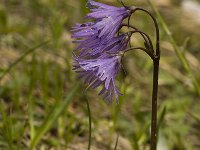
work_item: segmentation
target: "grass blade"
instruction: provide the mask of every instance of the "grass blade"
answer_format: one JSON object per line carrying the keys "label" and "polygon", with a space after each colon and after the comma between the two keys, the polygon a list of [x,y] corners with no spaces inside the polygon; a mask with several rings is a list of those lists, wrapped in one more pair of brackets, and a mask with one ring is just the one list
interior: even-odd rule
{"label": "grass blade", "polygon": [[35,136],[31,142],[30,145],[30,150],[33,150],[39,142],[43,135],[50,129],[54,122],[56,122],[56,121],[66,108],[67,108],[73,97],[76,93],[79,88],[79,83],[77,83],[72,89],[70,93],[67,96],[64,101],[57,104],[52,111],[47,117],[39,129],[36,131]]}
{"label": "grass blade", "polygon": [[45,41],[31,48],[23,54],[14,62],[2,73],[0,77],[0,81],[4,78],[6,74],[8,74],[11,70],[13,68],[27,56],[33,52],[38,48],[43,46],[47,44],[49,41]]}
{"label": "grass blade", "polygon": [[117,137],[115,145],[114,150],[117,150],[118,141],[119,137],[119,134],[117,134]]}
{"label": "grass blade", "polygon": [[1,119],[3,125],[0,128],[1,135],[2,135],[7,145],[10,150],[14,150],[13,139],[13,132],[12,121],[11,117],[10,117],[6,114],[6,110],[4,108],[2,103],[0,101],[0,115],[2,119],[2,121]]}

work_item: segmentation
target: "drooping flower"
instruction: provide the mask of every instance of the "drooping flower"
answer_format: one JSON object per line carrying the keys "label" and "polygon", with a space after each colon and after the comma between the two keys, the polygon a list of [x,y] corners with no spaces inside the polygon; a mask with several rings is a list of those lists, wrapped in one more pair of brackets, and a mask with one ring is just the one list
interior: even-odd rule
{"label": "drooping flower", "polygon": [[118,96],[120,93],[118,89],[116,88],[115,79],[120,70],[121,66],[121,55],[112,55],[104,53],[100,57],[93,59],[88,59],[90,60],[85,59],[81,59],[77,57],[74,54],[75,63],[74,61],[73,67],[75,68],[73,68],[78,74],[79,72],[79,77],[84,77],[85,79],[85,83],[89,84],[89,86],[93,88],[97,88],[98,86],[103,85],[103,87],[101,91],[100,90],[99,95],[103,95],[103,99],[104,99],[111,103],[114,97],[115,97],[118,103]]}
{"label": "drooping flower", "polygon": [[77,38],[87,38],[91,36],[98,34],[99,39],[100,38],[109,38],[114,36],[121,24],[123,20],[129,16],[131,11],[130,9],[123,7],[116,7],[108,5],[93,1],[94,0],[89,0],[87,5],[90,9],[92,11],[85,17],[88,19],[94,19],[94,22],[89,22],[84,24],[80,24],[75,26],[76,31],[72,36],[72,37]]}
{"label": "drooping flower", "polygon": [[[107,44],[115,36],[123,20],[130,15],[131,10],[127,7],[116,7],[108,5],[93,1],[94,0],[89,0],[88,5],[86,5],[90,8],[91,12],[85,17],[88,19],[94,19],[94,22],[89,22],[82,24],[76,24],[72,31],[73,32],[72,37],[76,39],[74,42],[78,44],[77,50],[81,51],[80,56],[85,57],[83,56],[90,55],[95,55],[99,53],[102,53],[103,49],[102,46]],[[92,52],[95,51],[94,53]]]}
{"label": "drooping flower", "polygon": [[[89,84],[92,88],[95,88],[103,84],[103,88],[99,94],[100,95],[105,95],[102,97],[108,101],[108,102],[112,102],[112,101],[114,97],[118,100],[118,96],[120,93],[118,89],[116,88],[115,79],[121,67],[121,59],[122,55],[119,53],[123,52],[126,48],[128,44],[130,34],[129,33],[125,33],[115,37],[114,37],[108,42],[103,45],[102,44],[98,47],[95,48],[97,49],[93,49],[92,53],[94,54],[97,52],[101,51],[98,56],[87,58],[77,57],[74,53],[74,59],[73,70],[74,70],[78,73],[80,77],[84,77],[85,79],[85,83]],[[83,48],[88,46],[86,42],[84,46],[83,44]]]}

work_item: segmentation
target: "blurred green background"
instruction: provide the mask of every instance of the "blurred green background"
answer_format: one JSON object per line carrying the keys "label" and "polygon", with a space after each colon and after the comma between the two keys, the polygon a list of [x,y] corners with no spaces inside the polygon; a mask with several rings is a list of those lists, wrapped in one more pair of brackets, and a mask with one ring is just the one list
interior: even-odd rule
{"label": "blurred green background", "polygon": [[[85,22],[84,17],[89,11],[85,6],[87,0],[0,0],[0,121],[0,150],[27,150],[31,149],[44,150],[87,150],[89,132],[88,115],[86,99],[89,101],[91,110],[92,120],[92,150],[113,150],[118,134],[119,138],[117,150],[149,150],[150,137],[151,101],[152,79],[152,61],[144,53],[138,52],[129,53],[123,60],[124,72],[123,69],[117,79],[117,85],[124,95],[120,97],[120,104],[107,105],[101,98],[97,96],[99,90],[85,90],[87,86],[77,80],[76,74],[71,70],[72,65],[71,51],[76,47],[72,42],[70,30],[73,25],[78,22]],[[125,5],[132,5],[144,7],[156,15],[154,11],[158,9],[165,22],[160,17],[158,20],[161,32],[161,57],[159,83],[159,98],[158,105],[159,118],[158,122],[159,130],[158,150],[200,150],[200,144],[200,67],[199,63],[200,53],[200,0],[154,0],[155,7],[151,6],[148,0],[124,0]],[[131,23],[148,33],[154,38],[154,29],[151,20],[143,13],[137,12],[131,20]],[[103,0],[102,2],[113,5],[122,6],[117,0]],[[137,36],[131,41],[136,45],[142,45],[141,37]]]}

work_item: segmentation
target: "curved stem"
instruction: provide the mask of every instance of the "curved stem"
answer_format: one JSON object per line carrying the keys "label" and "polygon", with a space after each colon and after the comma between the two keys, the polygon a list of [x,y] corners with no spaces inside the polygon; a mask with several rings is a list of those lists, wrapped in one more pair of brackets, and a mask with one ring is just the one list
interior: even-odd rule
{"label": "curved stem", "polygon": [[[149,36],[149,35],[135,27],[131,25],[124,24],[120,25],[123,27],[124,26],[129,27],[135,30],[136,32],[137,30],[137,34],[138,33],[142,36],[146,43],[149,43],[150,49],[150,51],[154,52],[153,51],[153,45],[151,40]],[[148,42],[147,40],[148,38]]]}
{"label": "curved stem", "polygon": [[150,49],[150,51],[154,52],[153,51],[153,45],[151,40],[149,36],[149,35],[144,32],[139,30],[139,29],[135,27],[130,25],[130,27],[138,31],[143,38],[145,39],[147,38],[148,39],[148,42],[147,42],[147,39],[146,42],[147,43],[148,43],[149,43]]}
{"label": "curved stem", "polygon": [[159,27],[157,22],[155,18],[149,11],[142,8],[136,7],[138,8],[133,8],[132,13],[132,14],[138,10],[140,10],[148,14],[152,19],[154,23],[156,31],[156,55],[159,56],[160,56],[160,50],[159,39],[160,41],[159,32]]}
{"label": "curved stem", "polygon": [[92,125],[91,124],[91,113],[89,103],[87,97],[86,99],[87,107],[89,119],[89,139],[88,146],[88,150],[90,150],[91,144],[91,131],[92,133],[91,129]]}
{"label": "curved stem", "polygon": [[147,53],[151,58],[153,61],[155,58],[155,56],[146,49],[142,47],[135,47],[127,49],[123,51],[122,50],[123,54],[129,51],[136,50],[141,50]]}
{"label": "curved stem", "polygon": [[141,34],[141,31],[136,30],[131,32],[132,34],[135,33],[139,33],[143,38],[146,43],[148,43],[148,42],[146,38],[143,34],[142,32]]}

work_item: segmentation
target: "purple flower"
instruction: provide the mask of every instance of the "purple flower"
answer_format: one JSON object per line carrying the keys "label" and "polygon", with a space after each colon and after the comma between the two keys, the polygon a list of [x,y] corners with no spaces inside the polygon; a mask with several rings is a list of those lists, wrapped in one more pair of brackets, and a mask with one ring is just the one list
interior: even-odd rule
{"label": "purple flower", "polygon": [[120,70],[121,66],[121,55],[114,55],[103,53],[100,57],[93,59],[88,59],[90,60],[85,59],[81,59],[77,57],[74,54],[75,63],[74,61],[73,68],[74,66],[73,70],[76,70],[77,74],[78,72],[81,78],[84,77],[85,79],[85,83],[89,84],[91,88],[96,88],[101,85],[103,84],[103,88],[102,89],[99,93],[99,95],[103,95],[103,99],[104,99],[111,103],[114,97],[115,97],[118,103],[118,96],[120,93],[115,84],[115,79],[117,75]]}
{"label": "purple flower", "polygon": [[128,17],[131,11],[130,9],[123,7],[117,7],[111,6],[97,2],[93,1],[94,0],[89,0],[88,5],[91,11],[86,17],[88,19],[95,19],[93,24],[91,22],[80,25],[76,25],[75,30],[76,31],[73,35],[72,37],[77,38],[87,38],[91,36],[97,35],[100,38],[109,38],[114,36],[119,28],[123,20]]}
{"label": "purple flower", "polygon": [[[100,91],[99,95],[105,95],[102,97],[108,101],[108,102],[112,102],[113,98],[115,97],[118,103],[118,96],[120,93],[118,89],[116,88],[115,83],[115,79],[121,67],[121,59],[122,55],[118,54],[121,52],[125,49],[126,49],[129,39],[129,33],[125,33],[120,35],[116,37],[111,38],[108,42],[101,43],[101,41],[97,42],[98,45],[92,47],[93,42],[89,41],[85,42],[85,41],[80,44],[78,49],[82,49],[82,50],[78,58],[74,53],[74,59],[75,61],[73,65],[73,70],[75,70],[78,74],[79,72],[80,77],[85,77],[85,83],[89,84],[92,88],[95,88],[101,85],[103,85],[103,89]],[[82,55],[87,56],[85,55],[90,54],[84,59],[83,59]],[[93,51],[89,51],[89,49],[91,50]]]}
{"label": "purple flower", "polygon": [[[107,45],[108,42],[110,42],[117,32],[123,20],[127,17],[128,17],[131,11],[128,7],[120,7],[122,8],[111,6],[93,1],[94,0],[89,0],[88,5],[91,11],[86,17],[86,18],[90,19],[94,19],[94,22],[89,22],[82,24],[76,24],[72,31],[73,33],[72,37],[76,39],[74,42],[79,44],[77,48],[76,49],[80,51],[80,56],[82,57],[90,55],[95,55],[102,52],[104,49],[104,45]],[[121,38],[120,36],[119,39]]]}

